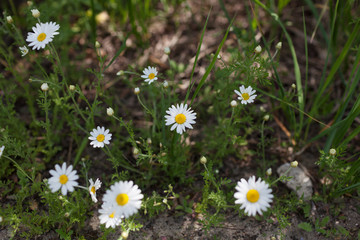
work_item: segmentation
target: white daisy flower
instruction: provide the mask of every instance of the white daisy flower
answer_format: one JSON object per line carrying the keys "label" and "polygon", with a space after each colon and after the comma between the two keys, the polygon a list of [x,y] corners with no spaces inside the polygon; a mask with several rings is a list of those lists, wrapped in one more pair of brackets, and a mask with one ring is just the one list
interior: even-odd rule
{"label": "white daisy flower", "polygon": [[136,213],[141,206],[141,200],[144,197],[137,185],[134,185],[132,181],[119,181],[110,187],[106,192],[103,198],[103,203],[104,201],[105,206],[111,206],[115,213],[115,217],[119,218],[123,216],[127,218]]}
{"label": "white daisy flower", "polygon": [[255,182],[255,176],[251,176],[248,181],[242,178],[237,184],[236,187],[237,192],[233,195],[237,199],[234,204],[241,204],[241,209],[244,209],[245,213],[251,216],[255,216],[257,212],[262,216],[262,212],[267,210],[269,208],[272,201],[273,195],[271,194],[272,190],[267,183],[261,180],[261,177]]}
{"label": "white daisy flower", "polygon": [[96,179],[95,184],[94,181],[91,179],[89,179],[90,185],[88,189],[89,189],[89,192],[91,196],[93,202],[98,202],[98,201],[96,197],[96,190],[98,190],[101,186],[102,183],[101,182],[99,179]]}
{"label": "white daisy flower", "polygon": [[89,145],[93,145],[94,148],[98,148],[96,147],[102,148],[106,145],[104,144],[110,144],[110,142],[112,134],[110,134],[108,128],[105,132],[105,128],[103,127],[98,126],[97,129],[93,129],[91,133],[90,131],[91,136],[87,139],[92,140]]}
{"label": "white daisy flower", "polygon": [[3,147],[0,147],[0,157],[1,157],[5,148],[5,146],[1,146]]}
{"label": "white daisy flower", "polygon": [[48,180],[49,186],[52,192],[58,191],[61,187],[61,191],[62,195],[67,195],[67,191],[72,192],[74,191],[74,186],[78,186],[78,182],[76,180],[79,178],[75,169],[73,172],[73,167],[74,166],[70,165],[67,167],[65,161],[62,166],[61,168],[57,163],[55,166],[55,170],[50,170],[50,174],[53,176]]}
{"label": "white daisy flower", "polygon": [[111,206],[103,204],[102,209],[99,209],[100,217],[99,215],[100,223],[101,224],[106,224],[105,227],[108,228],[110,227],[115,228],[115,226],[121,225],[120,224],[121,222],[121,218],[115,216],[115,212]]}
{"label": "white daisy flower", "polygon": [[21,47],[19,47],[20,50],[22,55],[20,56],[24,57],[28,52],[29,51],[27,47],[25,46]]}
{"label": "white daisy flower", "polygon": [[191,124],[195,124],[196,115],[190,107],[189,109],[187,104],[184,105],[183,103],[181,104],[176,106],[176,108],[173,104],[166,112],[168,115],[165,116],[166,120],[166,125],[170,125],[173,124],[170,130],[173,131],[176,127],[176,132],[180,134],[184,133],[186,128],[194,129],[193,128]]}
{"label": "white daisy flower", "polygon": [[144,75],[142,75],[140,76],[146,80],[144,81],[149,83],[147,84],[151,84],[154,81],[158,79],[157,77],[156,77],[158,73],[155,67],[150,67],[149,65],[149,67],[144,69],[143,72]]}
{"label": "white daisy flower", "polygon": [[253,95],[256,93],[256,90],[253,90],[251,86],[245,88],[243,84],[241,87],[240,85],[240,92],[236,90],[233,91],[238,95],[239,95],[238,99],[241,100],[241,104],[245,104],[254,102],[254,98],[255,99],[257,95]]}
{"label": "white daisy flower", "polygon": [[54,22],[48,22],[46,23],[38,23],[35,25],[37,26],[32,28],[33,32],[29,32],[26,41],[29,42],[29,47],[33,46],[32,50],[38,50],[41,48],[45,48],[45,47],[48,43],[52,42],[54,35],[55,35],[59,34],[58,29],[59,31],[60,26]]}

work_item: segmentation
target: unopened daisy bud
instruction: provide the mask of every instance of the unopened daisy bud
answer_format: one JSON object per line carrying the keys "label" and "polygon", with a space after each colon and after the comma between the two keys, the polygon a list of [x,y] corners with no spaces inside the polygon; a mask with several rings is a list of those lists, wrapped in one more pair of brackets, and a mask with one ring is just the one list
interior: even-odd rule
{"label": "unopened daisy bud", "polygon": [[262,48],[259,44],[255,49],[255,53],[259,54],[260,52],[261,54]]}
{"label": "unopened daisy bud", "polygon": [[134,94],[137,95],[140,93],[140,90],[137,86],[134,90]]}
{"label": "unopened daisy bud", "polygon": [[168,88],[169,85],[167,81],[166,80],[163,82],[163,86],[165,89]]}
{"label": "unopened daisy bud", "polygon": [[27,4],[30,8],[33,4],[33,2],[31,1],[27,1]]}
{"label": "unopened daisy bud", "polygon": [[165,197],[163,200],[164,205],[165,204],[167,204],[167,199]]}
{"label": "unopened daisy bud", "polygon": [[152,142],[151,138],[147,138],[147,144],[150,144],[148,145],[152,144]]}
{"label": "unopened daisy bud", "polygon": [[95,43],[95,47],[98,48],[100,48],[101,45],[100,44],[97,40]]}
{"label": "unopened daisy bud", "polygon": [[264,121],[268,121],[270,117],[268,114],[264,116],[263,119]]}
{"label": "unopened daisy bud", "polygon": [[232,100],[230,104],[232,108],[233,106],[233,108],[236,107],[238,105],[237,101],[233,100]]}
{"label": "unopened daisy bud", "polygon": [[260,111],[262,112],[266,112],[266,109],[262,106],[260,106]]}
{"label": "unopened daisy bud", "polygon": [[163,146],[161,142],[159,144],[160,149],[161,148],[163,147]]}
{"label": "unopened daisy bud", "polygon": [[134,148],[133,151],[134,156],[135,155],[139,154],[139,149],[138,148]]}
{"label": "unopened daisy bud", "polygon": [[73,85],[69,85],[69,90],[71,91],[75,91],[75,86]]}
{"label": "unopened daisy bud", "polygon": [[279,50],[282,48],[282,42],[278,42],[276,45],[276,49]]}
{"label": "unopened daisy bud", "polygon": [[3,217],[1,215],[0,218],[0,224],[3,220]]}
{"label": "unopened daisy bud", "polygon": [[336,154],[336,150],[333,148],[329,150],[329,154],[333,156],[337,155]]}
{"label": "unopened daisy bud", "polygon": [[205,156],[202,156],[200,159],[200,163],[202,164],[206,164],[207,162],[207,160]]}
{"label": "unopened daisy bud", "polygon": [[219,53],[217,56],[217,59],[221,59],[221,55]]}
{"label": "unopened daisy bud", "polygon": [[6,19],[9,24],[12,24],[13,22],[13,20],[11,16],[7,16]]}
{"label": "unopened daisy bud", "polygon": [[67,211],[64,215],[64,217],[68,218],[70,215],[69,211],[68,213]]}
{"label": "unopened daisy bud", "polygon": [[276,237],[272,236],[271,239],[272,240],[276,240]]}
{"label": "unopened daisy bud", "polygon": [[40,17],[40,13],[38,9],[32,9],[31,12],[32,12],[32,16],[35,18],[39,18]]}
{"label": "unopened daisy bud", "polygon": [[298,162],[296,161],[294,161],[290,163],[291,167],[296,168],[298,166]]}
{"label": "unopened daisy bud", "polygon": [[119,71],[115,74],[118,76],[119,76],[123,75],[124,71],[122,70]]}
{"label": "unopened daisy bud", "polygon": [[167,55],[171,54],[170,53],[170,48],[169,47],[165,47],[164,49],[164,53]]}
{"label": "unopened daisy bud", "polygon": [[124,231],[121,233],[121,237],[124,239],[127,239],[129,235],[128,232],[129,231]]}
{"label": "unopened daisy bud", "polygon": [[45,92],[48,91],[49,87],[47,83],[43,83],[41,86],[41,90]]}
{"label": "unopened daisy bud", "polygon": [[296,89],[296,84],[293,84],[291,85],[292,89]]}
{"label": "unopened daisy bud", "polygon": [[267,168],[266,174],[267,176],[271,176],[272,174],[272,170],[270,167],[268,170]]}
{"label": "unopened daisy bud", "polygon": [[107,109],[107,115],[111,117],[112,116],[114,115],[114,110],[110,107],[108,108]]}

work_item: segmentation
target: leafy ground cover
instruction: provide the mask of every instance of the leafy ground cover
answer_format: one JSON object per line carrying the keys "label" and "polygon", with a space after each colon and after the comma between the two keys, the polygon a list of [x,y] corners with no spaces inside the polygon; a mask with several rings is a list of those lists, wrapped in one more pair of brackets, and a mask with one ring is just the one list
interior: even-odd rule
{"label": "leafy ground cover", "polygon": [[[359,237],[359,133],[360,100],[356,94],[359,90],[359,9],[355,1],[326,2],[320,5],[309,0],[302,3],[295,1],[160,1],[142,1],[78,1],[2,2],[3,16],[1,20],[0,134],[1,157],[0,180],[0,239],[289,239],[354,239]],[[308,199],[298,196],[284,185],[288,178],[277,174],[276,169],[284,163],[291,163],[296,167],[303,169],[313,184],[313,196]],[[242,178],[247,182],[253,176],[263,179],[263,189],[255,184],[244,192],[238,183]],[[89,178],[102,181],[101,188],[90,185]],[[55,23],[45,29],[33,29],[36,24]],[[64,164],[73,169],[63,172],[54,166]],[[176,107],[187,103],[186,112]],[[98,126],[110,131],[102,132]],[[35,38],[28,37],[33,31]]]}

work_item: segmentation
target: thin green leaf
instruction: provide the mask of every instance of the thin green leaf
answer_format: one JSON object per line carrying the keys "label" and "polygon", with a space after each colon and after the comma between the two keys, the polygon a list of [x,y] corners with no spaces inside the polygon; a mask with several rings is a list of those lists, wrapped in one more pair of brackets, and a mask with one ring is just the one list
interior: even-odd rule
{"label": "thin green leaf", "polygon": [[123,41],[123,42],[120,48],[116,53],[109,63],[104,69],[103,71],[105,71],[108,67],[112,66],[111,65],[115,60],[122,52],[126,47],[126,40],[128,39],[129,35],[130,34],[128,34]]}
{"label": "thin green leaf", "polygon": [[199,92],[201,88],[204,84],[215,63],[217,61],[217,57],[220,51],[226,40],[231,26],[234,20],[235,19],[233,19],[228,27],[226,32],[216,52],[213,57],[211,62],[207,68],[205,73],[201,79],[196,89],[191,101],[190,105],[191,105]]}
{"label": "thin green leaf", "polygon": [[196,55],[192,70],[190,77],[190,88],[188,88],[186,96],[184,102],[185,103],[187,102],[188,98],[193,87],[195,83],[196,82],[192,80],[193,78],[194,73],[196,65],[197,65],[198,58],[200,53],[201,47],[203,40],[204,35],[209,18],[211,12],[211,8],[209,12],[201,35],[199,44]]}

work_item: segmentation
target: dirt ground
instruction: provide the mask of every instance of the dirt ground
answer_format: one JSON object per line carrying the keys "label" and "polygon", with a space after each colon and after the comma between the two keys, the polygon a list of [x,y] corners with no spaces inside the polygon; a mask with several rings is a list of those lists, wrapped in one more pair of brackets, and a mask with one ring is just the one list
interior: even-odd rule
{"label": "dirt ground", "polygon": [[[135,61],[138,65],[145,65],[147,61],[158,65],[162,71],[168,68],[167,56],[162,53],[165,46],[172,48],[170,57],[177,62],[189,64],[184,72],[175,77],[179,80],[185,79],[190,76],[196,50],[207,14],[212,5],[212,10],[204,40],[195,77],[203,74],[207,65],[202,63],[208,61],[205,56],[216,51],[222,37],[222,31],[228,26],[228,22],[221,9],[217,0],[198,1],[192,0],[187,2],[190,8],[186,11],[183,5],[177,9],[171,9],[165,18],[156,17],[150,22],[149,33],[150,46],[143,52],[136,51],[135,39],[129,39],[126,44],[128,48],[105,73],[106,87],[112,86],[121,87],[113,78],[119,70],[127,70],[127,66]],[[303,240],[322,239],[347,239],[343,234],[329,238],[315,231],[307,232],[297,227],[299,223],[306,221],[301,211],[289,215],[290,226],[280,231],[279,223],[273,215],[271,218],[273,223],[263,220],[257,220],[252,217],[239,218],[237,214],[230,211],[226,212],[226,218],[222,225],[211,229],[206,234],[198,220],[201,216],[194,213],[177,216],[173,209],[151,219],[145,216],[139,220],[144,226],[139,232],[131,233],[128,239],[158,239],[162,240],[181,239],[190,239],[194,240],[207,239],[226,239],[264,240],[273,237],[280,239],[281,232],[285,239]],[[350,233],[349,239],[356,239],[359,229],[360,217],[358,200],[348,196],[338,200],[334,203],[325,204],[311,201],[311,215],[315,224],[315,219],[331,216],[330,222],[323,229],[328,230],[342,226]],[[319,142],[297,155],[279,146],[282,140],[288,140],[280,126],[274,121],[269,125],[274,129],[279,141],[274,144],[268,153],[278,155],[281,159],[279,165],[290,160],[298,160],[307,171],[313,181],[315,193],[319,191],[321,185],[314,162],[318,159],[317,149],[321,147]],[[298,54],[300,67],[304,68],[305,60],[303,43],[304,39],[302,31],[302,9],[293,1],[287,8],[294,11],[284,11],[282,18],[294,22],[288,29],[294,40],[294,44]],[[309,44],[309,61],[311,65],[309,72],[310,85],[317,85],[316,80],[321,74],[325,54],[319,43],[315,41]],[[122,88],[117,97],[127,99],[127,104],[124,111],[127,119],[135,119],[134,124],[138,127],[144,126],[142,112],[133,111],[133,109],[140,109],[137,99],[129,88]],[[122,45],[119,39],[107,29],[105,25],[100,25],[98,30],[100,33],[101,51],[108,56],[113,56],[115,51]],[[235,24],[239,27],[247,28],[248,24],[244,2],[236,0],[227,0],[226,6],[230,16],[236,16]],[[235,181],[239,181],[239,176],[247,178],[251,171],[251,165],[237,165],[230,161],[219,170],[223,176]],[[279,73],[284,75],[290,72],[287,76],[285,85],[291,85],[294,81],[292,61],[290,53],[284,40],[280,58]],[[94,214],[83,230],[87,239],[96,239],[101,236],[99,225],[98,212],[94,208]],[[54,230],[42,235],[34,239],[57,239],[58,236]],[[0,240],[10,239],[10,230],[5,228],[0,228]],[[236,37],[234,33],[230,33],[225,46],[236,46]],[[340,208],[336,218],[329,214],[329,209],[335,207]],[[265,22],[263,29],[265,36],[269,36],[270,26]],[[91,56],[84,64],[84,68],[93,65],[92,60],[96,56]],[[291,194],[289,190],[284,185],[280,185],[282,194]],[[109,239],[117,239],[121,233],[119,229],[115,234],[110,234]],[[315,19],[309,19],[309,27],[316,24]],[[265,13],[260,11],[259,19],[265,19]],[[221,54],[226,58],[226,51]],[[176,26],[174,22],[180,22]],[[101,171],[101,167],[95,171]],[[256,37],[260,39],[260,35]],[[13,239],[21,239],[17,237]]]}

